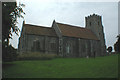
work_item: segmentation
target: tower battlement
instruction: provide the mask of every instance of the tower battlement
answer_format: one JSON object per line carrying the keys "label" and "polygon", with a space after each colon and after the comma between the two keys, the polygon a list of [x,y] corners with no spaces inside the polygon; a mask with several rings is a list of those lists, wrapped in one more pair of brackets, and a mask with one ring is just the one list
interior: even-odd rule
{"label": "tower battlement", "polygon": [[92,14],[92,15],[85,17],[86,19],[93,18],[100,19],[101,21],[101,16],[96,14]]}

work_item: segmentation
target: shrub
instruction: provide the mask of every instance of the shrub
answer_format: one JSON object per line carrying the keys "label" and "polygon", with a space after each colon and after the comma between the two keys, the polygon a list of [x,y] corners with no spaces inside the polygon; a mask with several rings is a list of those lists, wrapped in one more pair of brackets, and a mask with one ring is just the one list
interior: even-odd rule
{"label": "shrub", "polygon": [[48,60],[58,57],[57,54],[49,54],[37,52],[30,52],[28,53],[19,53],[18,58],[17,56],[18,60]]}
{"label": "shrub", "polygon": [[17,48],[16,50],[13,46],[9,45],[10,46],[4,47],[2,49],[2,61],[4,62],[8,62],[15,61],[17,57]]}
{"label": "shrub", "polygon": [[107,49],[108,52],[112,52],[112,47],[110,45]]}

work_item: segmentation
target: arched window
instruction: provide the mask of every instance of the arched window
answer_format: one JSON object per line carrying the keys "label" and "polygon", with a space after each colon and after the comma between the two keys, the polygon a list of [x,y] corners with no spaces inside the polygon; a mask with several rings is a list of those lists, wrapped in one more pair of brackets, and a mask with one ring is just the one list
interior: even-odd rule
{"label": "arched window", "polygon": [[50,42],[50,46],[51,50],[56,50],[56,39],[53,38]]}
{"label": "arched window", "polygon": [[69,54],[71,53],[70,50],[71,52],[70,48],[71,50],[71,44],[70,43],[66,43],[66,53]]}
{"label": "arched window", "polygon": [[40,51],[40,44],[39,40],[34,40],[33,43],[33,48],[32,46],[33,51]]}
{"label": "arched window", "polygon": [[69,55],[70,51],[70,46],[68,44],[66,48],[67,48],[67,52]]}

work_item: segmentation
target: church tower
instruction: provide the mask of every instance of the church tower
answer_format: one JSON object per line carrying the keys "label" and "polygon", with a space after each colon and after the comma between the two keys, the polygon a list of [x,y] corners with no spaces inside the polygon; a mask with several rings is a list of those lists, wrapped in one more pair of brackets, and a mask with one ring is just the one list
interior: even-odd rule
{"label": "church tower", "polygon": [[98,15],[94,14],[92,15],[91,15],[87,17],[85,17],[86,24],[86,28],[90,29],[98,38],[100,41],[100,46],[99,44],[100,47],[101,52],[100,50],[101,54],[101,55],[105,55],[106,53],[106,47],[105,42],[104,31],[102,23],[102,17]]}

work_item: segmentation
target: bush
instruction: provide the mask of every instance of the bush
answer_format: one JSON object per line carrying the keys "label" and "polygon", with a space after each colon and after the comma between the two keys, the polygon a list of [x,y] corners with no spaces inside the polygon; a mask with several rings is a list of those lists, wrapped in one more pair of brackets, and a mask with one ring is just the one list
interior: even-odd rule
{"label": "bush", "polygon": [[16,50],[13,46],[9,45],[10,46],[4,47],[2,49],[2,61],[4,62],[8,62],[15,61],[17,57],[17,48]]}
{"label": "bush", "polygon": [[109,46],[107,49],[108,52],[112,52],[112,46]]}
{"label": "bush", "polygon": [[31,52],[27,53],[19,53],[18,58],[17,56],[18,60],[48,60],[58,57],[58,55],[56,54],[49,54],[37,52]]}

